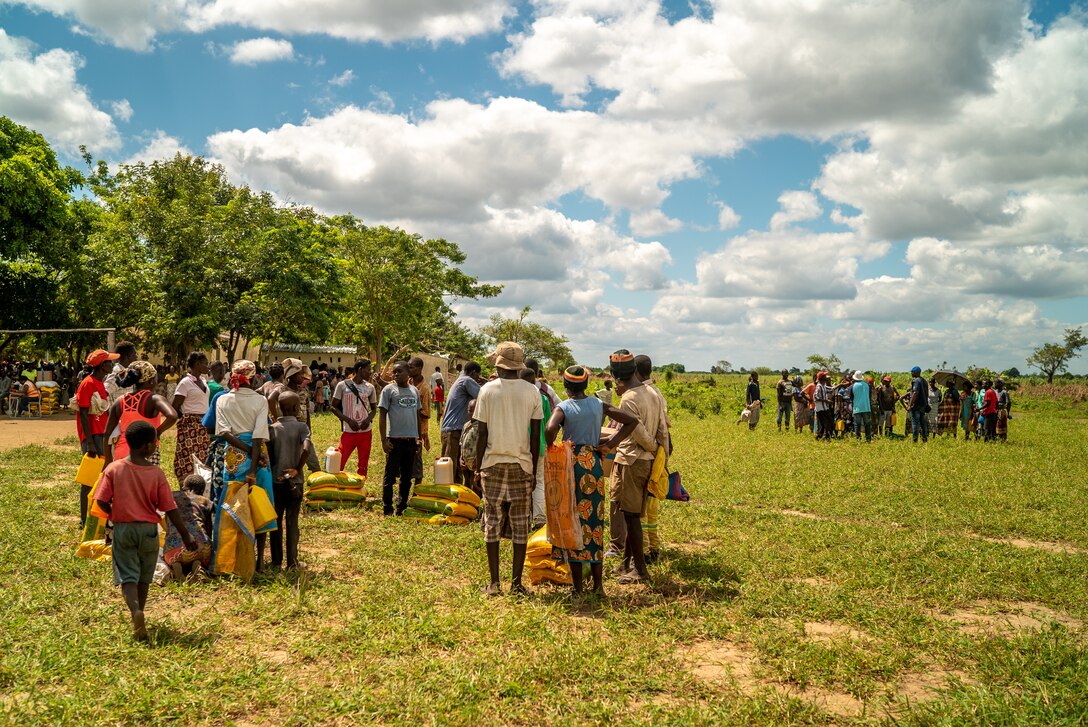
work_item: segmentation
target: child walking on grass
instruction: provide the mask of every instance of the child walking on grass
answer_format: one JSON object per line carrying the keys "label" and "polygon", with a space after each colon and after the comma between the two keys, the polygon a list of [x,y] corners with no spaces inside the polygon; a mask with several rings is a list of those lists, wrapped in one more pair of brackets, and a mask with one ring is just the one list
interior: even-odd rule
{"label": "child walking on grass", "polygon": [[166,477],[161,469],[149,461],[158,446],[156,429],[145,420],[136,420],[124,430],[130,453],[124,458],[111,463],[104,469],[95,497],[114,524],[112,554],[115,585],[119,585],[130,613],[134,637],[141,641],[148,638],[144,613],[149,586],[152,581],[158,556],[159,538],[158,533],[159,511],[165,512],[181,537],[187,550],[195,551],[198,547],[178,511]]}

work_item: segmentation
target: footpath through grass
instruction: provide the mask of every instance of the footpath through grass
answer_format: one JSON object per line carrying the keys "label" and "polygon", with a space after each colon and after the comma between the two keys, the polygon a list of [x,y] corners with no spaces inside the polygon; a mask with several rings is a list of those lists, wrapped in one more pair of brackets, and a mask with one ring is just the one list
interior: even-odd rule
{"label": "footpath through grass", "polygon": [[[1081,724],[1088,718],[1088,453],[1085,411],[1035,403],[1016,415],[1007,446],[938,439],[923,447],[900,441],[816,443],[808,436],[778,433],[767,415],[755,433],[734,425],[733,413],[703,418],[681,410],[674,415],[675,460],[694,501],[662,507],[665,555],[653,571],[654,589],[606,582],[608,602],[571,606],[565,589],[541,587],[525,600],[479,596],[487,566],[478,528],[438,528],[350,510],[304,517],[301,574],[267,576],[249,587],[228,581],[153,588],[148,607],[151,644],[135,644],[108,565],[76,559],[78,492],[72,481],[79,457],[74,438],[0,453],[0,721],[7,723],[270,724],[388,722],[460,724],[750,723]],[[335,419],[317,417],[318,446],[325,447],[336,437]],[[371,461],[373,495],[384,462],[379,449]],[[510,554],[503,546],[503,577],[508,580]],[[168,439],[163,462],[173,461]]]}

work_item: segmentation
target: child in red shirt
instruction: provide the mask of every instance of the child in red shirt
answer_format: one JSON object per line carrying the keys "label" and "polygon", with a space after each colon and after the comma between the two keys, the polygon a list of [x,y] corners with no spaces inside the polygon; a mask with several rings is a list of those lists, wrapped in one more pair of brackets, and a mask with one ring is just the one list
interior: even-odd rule
{"label": "child in red shirt", "polygon": [[188,551],[196,551],[197,545],[177,510],[166,476],[160,468],[147,460],[157,448],[157,431],[146,421],[138,420],[129,425],[124,434],[131,450],[126,458],[113,462],[104,469],[95,497],[98,503],[114,523],[112,553],[115,584],[121,587],[123,597],[130,612],[134,636],[140,641],[148,638],[144,613],[149,586],[152,581],[158,557],[159,539],[158,531],[159,511],[165,512],[181,536]]}
{"label": "child in red shirt", "polygon": [[434,387],[433,400],[436,410],[437,419],[441,419],[443,414],[444,400],[444,392],[441,380],[439,380]]}

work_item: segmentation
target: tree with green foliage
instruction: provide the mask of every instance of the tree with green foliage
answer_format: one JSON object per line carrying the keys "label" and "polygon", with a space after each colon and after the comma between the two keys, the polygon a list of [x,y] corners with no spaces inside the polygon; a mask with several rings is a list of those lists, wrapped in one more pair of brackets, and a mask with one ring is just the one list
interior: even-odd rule
{"label": "tree with green foliage", "polygon": [[833,374],[839,373],[842,367],[842,363],[838,356],[832,353],[826,356],[815,353],[807,357],[806,361],[810,364],[809,373],[814,373],[818,371],[826,371]]}
{"label": "tree with green foliage", "polygon": [[731,363],[726,360],[720,360],[715,364],[711,366],[710,373],[715,374],[724,374],[731,373],[733,369]]}
{"label": "tree with green foliage", "polygon": [[489,323],[482,327],[480,332],[491,346],[503,341],[511,341],[521,345],[527,358],[537,359],[550,370],[561,370],[574,363],[574,357],[567,344],[568,339],[545,326],[526,320],[532,308],[525,305],[517,318],[508,318],[498,313],[492,315]]}
{"label": "tree with green foliage", "polygon": [[1052,383],[1055,375],[1068,371],[1068,365],[1073,358],[1079,355],[1079,350],[1088,344],[1088,337],[1084,336],[1081,328],[1066,329],[1063,343],[1047,343],[1035,349],[1026,361],[1028,365],[1036,367],[1047,376],[1048,383]]}
{"label": "tree with green foliage", "polygon": [[[27,328],[60,327],[68,324],[61,286],[64,270],[78,250],[80,226],[71,192],[85,181],[77,170],[60,164],[54,152],[43,136],[0,115],[0,301],[0,328]],[[8,336],[0,345],[3,350],[11,343],[13,336]]]}
{"label": "tree with green foliage", "polygon": [[416,346],[430,334],[434,336],[431,342],[437,349],[444,343],[435,332],[436,323],[451,312],[446,308],[448,298],[474,299],[494,297],[501,292],[501,286],[483,284],[460,269],[467,257],[456,244],[442,239],[425,239],[398,228],[370,227],[350,215],[328,218],[329,225],[339,233],[338,252],[343,258],[344,301],[339,307],[335,332],[340,339],[350,341],[379,359],[402,345]]}
{"label": "tree with green foliage", "polygon": [[331,328],[340,280],[332,255],[335,237],[311,211],[278,208],[270,195],[230,184],[222,167],[201,158],[179,154],[168,160],[122,166],[115,176],[95,175],[94,188],[106,209],[91,241],[90,255],[99,273],[92,304],[119,326],[138,330],[145,343],[182,359],[188,350],[221,345],[220,334],[227,331],[226,350],[228,361],[234,359],[242,340],[254,342],[283,338],[302,340],[323,338]]}

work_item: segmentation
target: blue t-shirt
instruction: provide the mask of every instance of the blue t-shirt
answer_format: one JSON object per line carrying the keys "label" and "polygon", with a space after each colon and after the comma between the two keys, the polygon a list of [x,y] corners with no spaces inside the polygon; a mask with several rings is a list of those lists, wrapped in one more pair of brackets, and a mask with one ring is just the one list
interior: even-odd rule
{"label": "blue t-shirt", "polygon": [[440,430],[444,432],[452,431],[461,432],[468,419],[468,405],[469,401],[478,397],[480,390],[480,385],[471,377],[467,375],[461,375],[451,387],[446,398],[446,408],[441,421]]}
{"label": "blue t-shirt", "polygon": [[227,390],[221,390],[212,396],[209,407],[202,419],[202,425],[207,429],[214,431],[216,427],[216,421],[217,403],[219,398],[227,393]]}
{"label": "blue t-shirt", "polygon": [[853,413],[871,413],[871,401],[869,383],[862,381],[853,383],[852,390]]}
{"label": "blue t-shirt", "polygon": [[420,402],[418,390],[412,385],[402,388],[394,383],[383,388],[379,402],[379,408],[387,411],[388,423],[387,436],[391,438],[410,438],[414,439],[419,437],[418,413],[420,409]]}
{"label": "blue t-shirt", "polygon": [[576,446],[586,445],[597,446],[601,438],[601,430],[603,423],[603,403],[595,397],[587,397],[583,399],[567,399],[560,402],[558,409],[564,412],[563,440],[572,442]]}
{"label": "blue t-shirt", "polygon": [[912,379],[912,390],[911,411],[923,411],[928,404],[928,395],[929,391],[927,381],[919,376]]}

